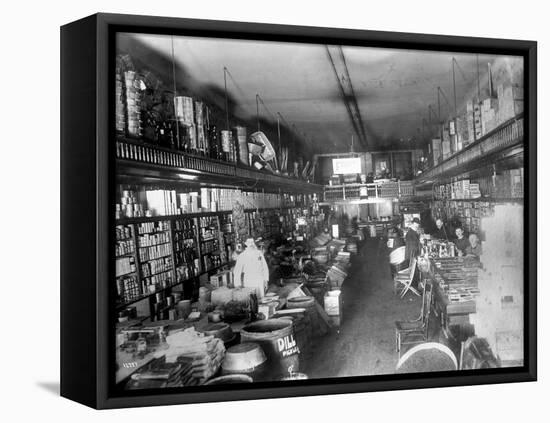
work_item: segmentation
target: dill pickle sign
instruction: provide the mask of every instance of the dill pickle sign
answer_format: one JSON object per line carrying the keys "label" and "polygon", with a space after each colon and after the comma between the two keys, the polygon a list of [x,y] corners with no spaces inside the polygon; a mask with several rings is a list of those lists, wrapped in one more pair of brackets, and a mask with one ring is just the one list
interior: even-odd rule
{"label": "dill pickle sign", "polygon": [[278,350],[282,357],[287,357],[296,354],[300,352],[299,348],[293,334],[290,334],[277,339]]}

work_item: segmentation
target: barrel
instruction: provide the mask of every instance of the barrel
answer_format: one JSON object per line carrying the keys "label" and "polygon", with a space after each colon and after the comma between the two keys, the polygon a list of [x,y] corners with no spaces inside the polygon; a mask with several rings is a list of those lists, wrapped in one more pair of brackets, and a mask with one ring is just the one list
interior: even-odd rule
{"label": "barrel", "polygon": [[302,364],[308,356],[310,351],[311,339],[311,326],[305,309],[296,309],[296,313],[281,315],[277,314],[276,318],[287,319],[293,323],[293,328],[298,346],[300,351],[300,360]]}
{"label": "barrel", "polygon": [[256,321],[245,326],[241,331],[241,342],[255,342],[259,344],[265,352],[267,359],[267,366],[269,370],[269,376],[274,379],[284,377],[299,370],[299,349],[293,329],[293,323],[287,319],[269,319],[271,320]]}

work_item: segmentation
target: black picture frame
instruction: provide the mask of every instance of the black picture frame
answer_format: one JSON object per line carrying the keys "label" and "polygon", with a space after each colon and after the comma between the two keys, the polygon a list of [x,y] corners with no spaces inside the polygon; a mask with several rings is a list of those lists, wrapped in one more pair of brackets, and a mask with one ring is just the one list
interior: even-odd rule
{"label": "black picture frame", "polygon": [[[98,409],[331,394],[531,381],[537,378],[537,301],[536,248],[537,242],[536,189],[537,43],[526,41],[294,26],[110,14],[96,14],[61,27],[61,396]],[[113,225],[113,200],[114,155],[108,142],[113,116],[112,110],[114,34],[119,31],[148,32],[163,34],[180,34],[245,39],[384,47],[393,48],[520,55],[525,59],[525,176],[525,232],[524,243],[525,269],[525,338],[523,367],[454,372],[354,377],[338,379],[321,379],[276,383],[256,383],[247,387],[226,388],[211,386],[198,387],[184,392],[171,389],[153,393],[144,392],[115,395],[109,381],[110,369],[110,322],[108,276],[112,270],[112,244],[108,229]]]}

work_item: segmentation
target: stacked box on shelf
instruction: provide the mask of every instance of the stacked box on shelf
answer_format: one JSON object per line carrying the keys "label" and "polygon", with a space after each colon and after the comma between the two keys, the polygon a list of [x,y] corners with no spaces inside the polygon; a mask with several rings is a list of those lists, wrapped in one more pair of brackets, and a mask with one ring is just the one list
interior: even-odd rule
{"label": "stacked box on shelf", "polygon": [[119,303],[126,303],[138,298],[141,294],[140,284],[138,278],[137,272],[135,234],[133,225],[117,225],[115,229],[116,235],[115,258],[115,272],[118,300]]}
{"label": "stacked box on shelf", "polygon": [[475,122],[474,105],[473,101],[468,101],[466,105],[466,130],[468,135],[468,139],[463,141],[463,148],[470,144],[474,142],[476,138],[475,127]]}
{"label": "stacked box on shelf", "polygon": [[155,222],[146,222],[137,224],[138,234],[138,251],[142,274],[141,281],[141,288],[143,294],[153,293],[160,289],[163,289],[174,284],[174,279],[173,275],[174,269],[172,258],[172,246],[170,232],[170,223],[167,221],[157,221]]}
{"label": "stacked box on shelf", "polygon": [[123,64],[119,56],[116,60],[116,68],[115,91],[116,98],[115,101],[115,114],[116,118],[115,121],[116,131],[120,133],[126,133],[126,123],[127,121],[126,108],[125,87],[124,82],[123,68]]}
{"label": "stacked box on shelf", "polygon": [[515,86],[506,86],[500,85],[497,87],[498,99],[498,123],[501,124],[515,117],[523,112],[524,106],[524,99],[523,88]]}
{"label": "stacked box on shelf", "polygon": [[473,199],[475,199],[481,197],[481,193],[480,191],[479,184],[477,183],[470,183],[469,188],[469,197]]}
{"label": "stacked box on shelf", "polygon": [[435,166],[439,164],[441,162],[442,158],[442,143],[440,138],[433,138],[431,144],[432,148],[433,164]]}
{"label": "stacked box on shelf", "polygon": [[481,108],[481,119],[482,135],[485,135],[497,127],[498,98],[489,97],[483,100]]}
{"label": "stacked box on shelf", "polygon": [[474,126],[474,130],[475,138],[476,140],[481,138],[483,134],[482,127],[482,119],[481,104],[476,101],[473,104]]}
{"label": "stacked box on shelf", "polygon": [[141,137],[142,133],[142,126],[141,115],[143,94],[141,89],[142,79],[135,71],[126,71],[124,74],[124,81],[126,105],[127,119],[126,121],[128,134],[133,137]]}
{"label": "stacked box on shelf", "polygon": [[220,230],[219,221],[217,216],[198,217],[199,227],[199,236],[201,259],[201,264],[203,271],[208,271],[221,265],[227,263],[228,259],[224,240]]}
{"label": "stacked box on shelf", "polygon": [[448,128],[444,127],[442,133],[443,131],[442,148],[442,160],[446,160],[451,154],[452,153],[451,148],[451,141],[450,134]]}
{"label": "stacked box on shelf", "polygon": [[176,276],[176,282],[181,282],[186,281],[200,273],[200,263],[195,219],[185,218],[173,220],[173,238]]}
{"label": "stacked box on shelf", "polygon": [[223,235],[223,243],[227,252],[227,257],[229,261],[232,256],[232,252],[236,249],[236,234],[234,228],[233,222],[233,218],[232,214],[224,214],[219,216],[219,221],[220,229]]}
{"label": "stacked box on shelf", "polygon": [[453,154],[457,152],[462,148],[460,147],[459,149],[458,142],[457,124],[456,120],[451,120],[448,122],[448,126],[450,143],[451,154]]}
{"label": "stacked box on shelf", "polygon": [[150,216],[164,216],[178,214],[177,199],[175,190],[169,190],[159,189],[157,190],[146,190],[145,195],[147,203],[147,214]]}
{"label": "stacked box on shelf", "polygon": [[474,119],[473,110],[467,111],[457,117],[457,127],[458,145],[460,150],[466,147],[474,141]]}

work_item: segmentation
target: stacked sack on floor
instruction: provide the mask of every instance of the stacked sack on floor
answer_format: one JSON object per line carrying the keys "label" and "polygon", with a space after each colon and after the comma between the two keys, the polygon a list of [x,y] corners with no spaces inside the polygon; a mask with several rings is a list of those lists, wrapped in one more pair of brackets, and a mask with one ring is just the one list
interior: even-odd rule
{"label": "stacked sack on floor", "polygon": [[213,336],[206,336],[196,331],[194,327],[190,327],[173,333],[166,337],[167,349],[158,350],[156,354],[157,358],[154,362],[133,374],[127,386],[128,389],[138,389],[158,387],[169,387],[201,385],[217,373],[225,356],[225,347],[222,340]]}
{"label": "stacked sack on floor", "polygon": [[165,358],[161,357],[148,364],[132,375],[130,380],[125,387],[129,390],[140,389],[166,388],[169,387],[180,387],[190,383],[192,379],[192,367],[190,362],[186,363],[166,363]]}
{"label": "stacked sack on floor", "polygon": [[195,385],[200,385],[213,376],[218,370],[225,356],[225,347],[222,340],[213,336],[206,336],[196,331],[193,326],[182,331],[176,332],[166,337],[166,341],[168,345],[168,350],[164,351],[165,357],[167,363],[182,363],[190,366],[189,379],[182,382],[184,386]]}

